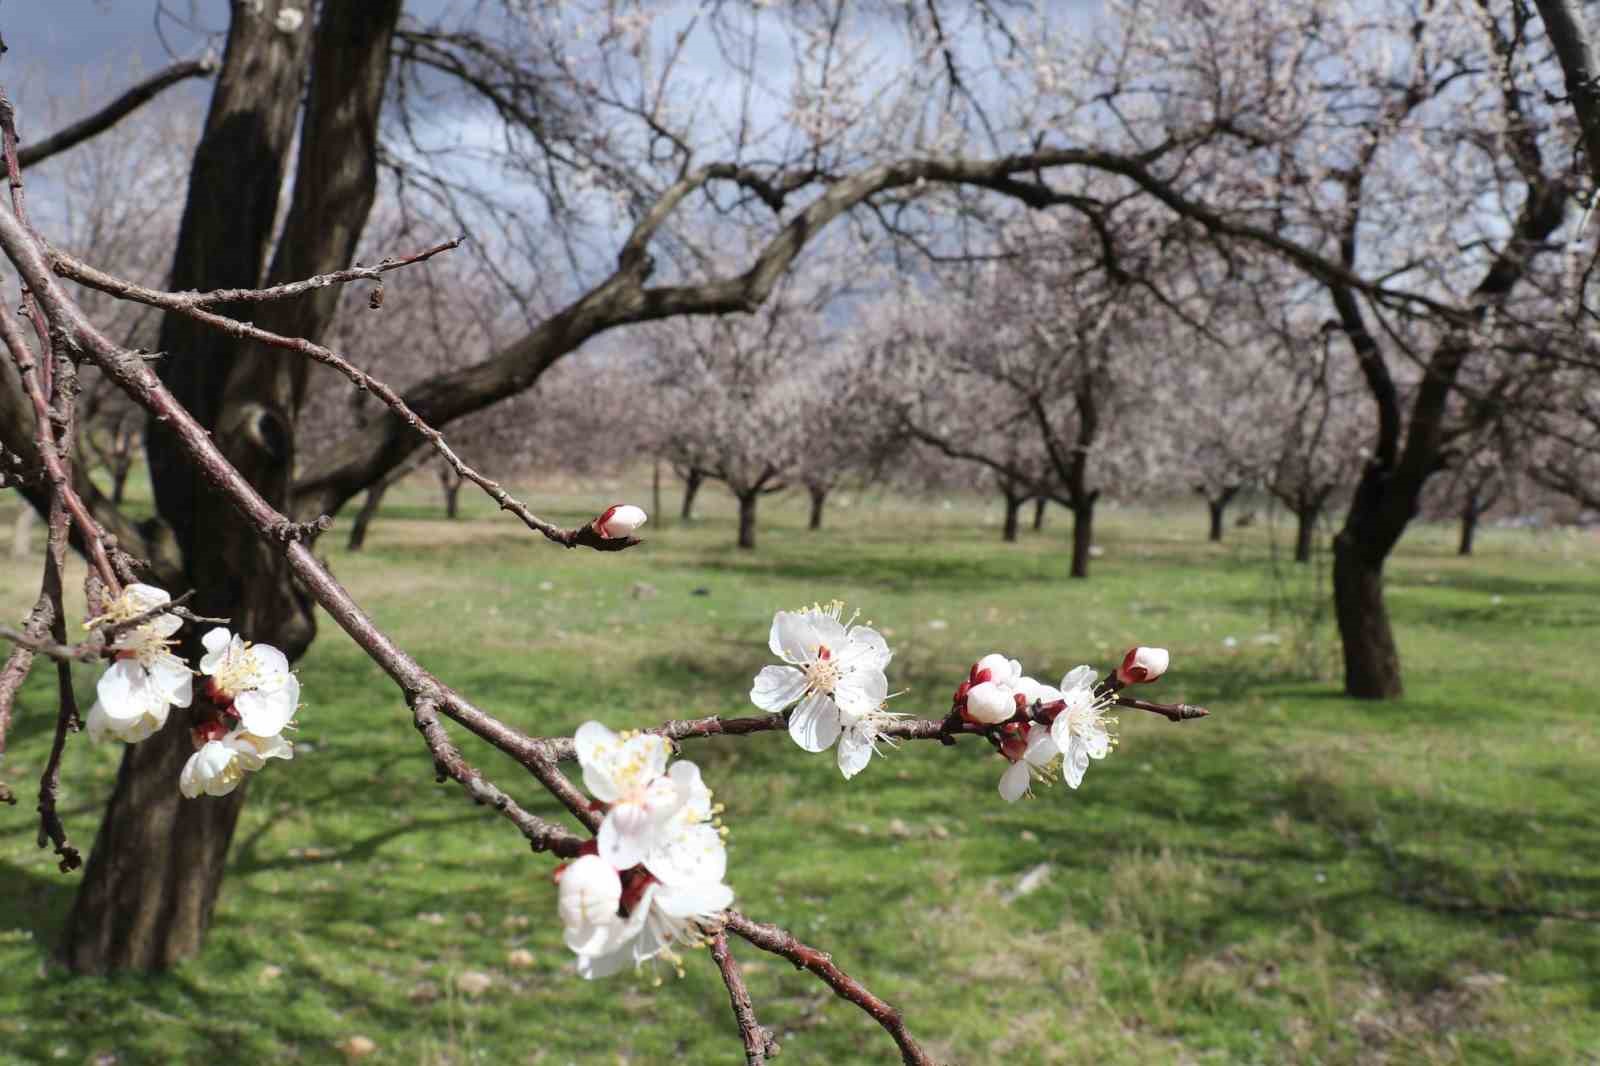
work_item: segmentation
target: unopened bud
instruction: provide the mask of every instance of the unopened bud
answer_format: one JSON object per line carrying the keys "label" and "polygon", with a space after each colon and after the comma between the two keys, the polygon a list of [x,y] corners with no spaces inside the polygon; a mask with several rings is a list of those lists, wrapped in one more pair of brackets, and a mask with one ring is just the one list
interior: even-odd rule
{"label": "unopened bud", "polygon": [[1002,723],[1013,717],[1017,709],[1011,689],[992,682],[987,681],[973,686],[967,694],[966,709],[967,717],[974,722],[990,725]]}
{"label": "unopened bud", "polygon": [[634,505],[623,504],[610,506],[594,523],[594,527],[601,536],[608,539],[617,539],[631,536],[633,532],[647,521],[647,513],[642,509]]}
{"label": "unopened bud", "polygon": [[597,856],[584,855],[567,864],[560,872],[558,887],[558,910],[565,926],[572,927],[586,923],[598,924],[616,915],[623,889],[621,878],[611,866]]}
{"label": "unopened bud", "polygon": [[1164,674],[1168,667],[1170,657],[1167,649],[1139,646],[1128,651],[1117,671],[1117,677],[1123,684],[1131,684],[1155,681]]}

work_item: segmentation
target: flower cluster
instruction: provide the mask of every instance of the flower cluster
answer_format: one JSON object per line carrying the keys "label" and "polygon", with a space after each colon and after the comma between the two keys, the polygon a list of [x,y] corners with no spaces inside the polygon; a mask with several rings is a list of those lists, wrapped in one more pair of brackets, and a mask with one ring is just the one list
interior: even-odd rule
{"label": "flower cluster", "polygon": [[[196,751],[181,771],[178,787],[184,796],[223,795],[235,790],[245,773],[260,769],[269,758],[292,759],[292,746],[282,735],[299,705],[299,684],[282,652],[268,645],[250,645],[220,626],[204,634],[200,673],[205,679],[201,693],[213,707],[191,727]],[[158,610],[171,602],[167,592],[145,584],[129,584],[88,627],[118,628],[107,649],[115,660],[97,682],[97,698],[88,715],[87,728],[92,740],[134,743],[148,738],[165,725],[172,707],[189,708],[194,696],[194,673],[171,649],[182,620],[175,614]]]}
{"label": "flower cluster", "polygon": [[1170,657],[1164,649],[1137,647],[1126,654],[1114,681],[1099,685],[1094,670],[1080,665],[1064,675],[1058,687],[1047,686],[1023,674],[1020,663],[995,652],[976,662],[954,693],[952,713],[967,723],[996,728],[992,738],[1010,765],[1002,776],[998,791],[1010,803],[1029,793],[1034,780],[1048,781],[1059,760],[1064,780],[1073,790],[1079,787],[1091,759],[1105,759],[1117,740],[1109,730],[1116,722],[1105,713],[1116,702],[1116,690],[1123,685],[1156,680],[1165,671]]}
{"label": "flower cluster", "polygon": [[[89,713],[87,727],[92,740],[116,739],[130,744],[144,739],[163,728],[172,706],[188,707],[192,699],[192,675],[183,661],[171,652],[172,638],[183,622],[176,614],[162,612],[115,635],[108,648],[115,660],[96,683],[97,698]],[[102,614],[86,624],[90,628],[117,626],[146,615],[170,602],[168,592],[148,585],[130,583]]]}
{"label": "flower cluster", "polygon": [[281,735],[290,722],[299,704],[299,681],[289,670],[287,656],[271,645],[249,644],[220,626],[201,637],[206,653],[200,661],[201,672],[206,678],[203,691],[215,710],[192,728],[196,750],[180,773],[180,792],[191,799],[203,794],[218,796],[233,792],[246,773],[259,770],[269,758],[292,759],[292,744]]}
{"label": "flower cluster", "polygon": [[893,655],[882,635],[869,626],[840,621],[844,605],[836,600],[827,607],[816,605],[798,612],[778,611],[769,633],[769,647],[786,665],[764,667],[755,679],[749,698],[759,708],[776,713],[795,705],[787,720],[790,736],[806,752],[821,752],[838,743],[837,765],[848,780],[867,766],[886,725],[899,716],[882,709],[889,694],[885,670]]}
{"label": "flower cluster", "polygon": [[592,720],[579,727],[573,739],[586,786],[605,815],[596,838],[581,856],[557,870],[558,904],[566,944],[578,957],[578,972],[586,979],[600,978],[659,956],[678,966],[674,945],[699,946],[707,926],[733,902],[733,891],[725,884],[726,848],[711,793],[693,762],[679,761],[669,766],[671,742],[652,733],[617,733]]}

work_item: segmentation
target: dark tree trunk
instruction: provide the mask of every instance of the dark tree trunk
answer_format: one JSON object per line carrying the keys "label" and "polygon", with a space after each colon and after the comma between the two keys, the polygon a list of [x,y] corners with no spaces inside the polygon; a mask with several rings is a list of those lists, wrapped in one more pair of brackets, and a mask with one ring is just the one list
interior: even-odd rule
{"label": "dark tree trunk", "polygon": [[110,467],[109,471],[112,482],[112,488],[111,501],[114,506],[119,506],[124,502],[126,485],[132,470],[132,458],[131,454],[125,457],[119,457]]}
{"label": "dark tree trunk", "polygon": [[810,509],[808,527],[809,531],[816,531],[822,528],[823,513],[825,501],[829,490],[809,487],[808,491],[810,499]]}
{"label": "dark tree trunk", "polygon": [[1336,612],[1345,657],[1345,687],[1347,695],[1362,699],[1399,698],[1403,693],[1398,652],[1384,599],[1382,557],[1375,559],[1345,530],[1333,539],[1333,581]]}
{"label": "dark tree trunk", "polygon": [[1460,534],[1458,546],[1458,556],[1471,556],[1473,551],[1476,530],[1482,513],[1476,493],[1470,493],[1464,503],[1460,516]]}
{"label": "dark tree trunk", "polygon": [[693,509],[697,495],[705,479],[705,475],[699,470],[691,468],[685,478],[685,485],[680,512],[680,520],[686,523],[693,520]]}
{"label": "dark tree trunk", "polygon": [[1296,536],[1294,558],[1295,563],[1307,564],[1311,561],[1315,540],[1316,526],[1321,513],[1321,505],[1317,504],[1296,508]]}
{"label": "dark tree trunk", "polygon": [[[183,800],[175,783],[192,750],[186,714],[178,710],[161,733],[127,749],[62,939],[62,957],[75,972],[161,969],[197,952],[206,934],[245,786],[226,796]],[[278,0],[269,0],[259,12],[238,4],[201,144],[197,146],[170,287],[179,289],[258,285],[300,105],[312,33],[277,30]],[[291,207],[267,281],[273,284],[347,266],[376,188],[376,122],[388,71],[388,45],[401,0],[327,0],[314,29],[316,56]],[[200,614],[230,616],[232,628],[299,658],[315,633],[309,603],[291,581],[281,555],[265,548],[187,464],[170,433],[152,424],[146,445],[159,514],[172,528]],[[244,345],[174,314],[162,321],[160,374],[177,396],[213,434],[224,453],[274,506],[286,507],[294,458],[293,423],[304,392],[306,363]],[[329,288],[241,313],[272,331],[316,339],[325,329],[339,295]]]}
{"label": "dark tree trunk", "polygon": [[1048,499],[1039,496],[1035,501],[1034,512],[1032,522],[1032,528],[1034,532],[1040,532],[1044,529]]}
{"label": "dark tree trunk", "polygon": [[1093,515],[1098,493],[1093,493],[1086,499],[1076,503],[1071,508],[1073,519],[1073,541],[1070,576],[1074,578],[1087,578],[1089,574],[1090,550],[1093,544]]}
{"label": "dark tree trunk", "polygon": [[372,486],[367,492],[350,530],[347,547],[351,551],[362,551],[370,524],[377,514],[383,498],[392,482],[386,479]]}
{"label": "dark tree trunk", "polygon": [[1222,541],[1224,536],[1224,520],[1227,501],[1223,500],[1208,499],[1207,503],[1209,514],[1209,526],[1208,541],[1218,543]]}
{"label": "dark tree trunk", "polygon": [[1019,514],[1026,498],[1007,494],[1005,498],[1005,513],[1003,531],[1003,540],[1009,543],[1017,541],[1019,529]]}
{"label": "dark tree trunk", "polygon": [[753,491],[738,496],[739,510],[738,537],[738,547],[742,549],[754,549],[756,541],[756,511],[759,493]]}
{"label": "dark tree trunk", "polygon": [[444,493],[446,518],[452,520],[459,519],[459,495],[463,484],[460,479],[444,480],[442,484]]}

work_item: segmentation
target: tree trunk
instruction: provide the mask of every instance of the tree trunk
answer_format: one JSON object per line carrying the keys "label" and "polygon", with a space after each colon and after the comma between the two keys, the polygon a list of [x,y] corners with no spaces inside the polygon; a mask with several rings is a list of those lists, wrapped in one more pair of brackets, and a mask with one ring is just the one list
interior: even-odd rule
{"label": "tree trunk", "polygon": [[808,530],[815,531],[822,529],[823,511],[828,489],[808,488],[810,499],[810,511],[808,525]]}
{"label": "tree trunk", "polygon": [[652,508],[650,515],[660,524],[664,523],[664,517],[661,507],[661,461],[659,457],[653,462],[652,479]]}
{"label": "tree trunk", "polygon": [[1032,528],[1034,532],[1039,532],[1043,530],[1045,523],[1045,519],[1048,501],[1045,497],[1039,497],[1035,499],[1034,512],[1032,522]]}
{"label": "tree trunk", "polygon": [[[200,950],[221,883],[226,855],[246,787],[226,796],[184,800],[175,783],[193,748],[187,725],[203,700],[188,715],[176,711],[164,731],[128,748],[62,937],[61,955],[72,970],[91,973],[164,968]],[[170,288],[257,287],[301,101],[312,31],[285,33],[274,25],[281,0],[268,0],[261,8],[236,4],[225,56],[193,167]],[[401,0],[326,0],[315,28],[316,66],[308,96],[293,198],[267,282],[287,281],[343,267],[349,262],[376,188],[376,123],[388,71],[389,43]],[[266,549],[190,467],[168,431],[152,423],[146,442],[159,513],[172,528],[201,614],[229,616],[233,629],[299,658],[315,633],[309,602],[292,582],[280,553]],[[293,423],[304,393],[306,362],[256,349],[170,313],[161,327],[162,377],[269,503],[286,509],[294,459]],[[315,339],[324,331],[339,295],[332,287],[252,309],[225,308],[272,331]]]}
{"label": "tree trunk", "polygon": [[1463,506],[1460,516],[1460,534],[1458,548],[1458,556],[1470,556],[1473,552],[1476,531],[1481,513],[1477,504],[1477,500],[1474,496],[1469,498]]}
{"label": "tree trunk", "polygon": [[371,521],[377,514],[384,496],[392,483],[388,478],[373,485],[368,491],[352,525],[347,544],[348,551],[362,551]]}
{"label": "tree trunk", "polygon": [[1017,542],[1019,527],[1019,513],[1025,502],[1025,498],[1008,494],[1005,498],[1005,513],[1003,531],[1003,540],[1008,543]]}
{"label": "tree trunk", "polygon": [[443,488],[445,499],[445,509],[447,519],[454,520],[459,518],[459,496],[463,482],[459,479],[443,482]]}
{"label": "tree trunk", "polygon": [[1308,564],[1311,560],[1315,541],[1315,534],[1317,522],[1320,516],[1321,506],[1308,506],[1296,508],[1296,537],[1294,559],[1296,563]]}
{"label": "tree trunk", "polygon": [[751,549],[755,548],[756,508],[759,494],[754,491],[738,496],[739,508],[738,547],[742,549]]}
{"label": "tree trunk", "polygon": [[1223,499],[1207,499],[1209,515],[1209,526],[1208,541],[1219,544],[1223,539],[1224,533],[1224,520],[1227,500]]}
{"label": "tree trunk", "polygon": [[1398,652],[1384,600],[1382,559],[1373,559],[1346,530],[1334,538],[1333,582],[1336,613],[1345,657],[1345,689],[1349,696],[1362,699],[1399,698],[1403,693]]}
{"label": "tree trunk", "polygon": [[1070,576],[1074,578],[1087,578],[1089,574],[1090,549],[1093,543],[1093,515],[1097,493],[1086,500],[1073,505],[1071,509],[1073,517],[1073,541]]}
{"label": "tree trunk", "polygon": [[125,459],[120,458],[110,466],[109,472],[112,482],[111,502],[115,506],[120,506],[124,501],[126,484],[131,473],[132,464],[131,455]]}
{"label": "tree trunk", "polygon": [[704,474],[697,469],[691,468],[685,478],[685,485],[680,512],[680,520],[686,523],[693,520],[693,509],[697,495],[704,481]]}

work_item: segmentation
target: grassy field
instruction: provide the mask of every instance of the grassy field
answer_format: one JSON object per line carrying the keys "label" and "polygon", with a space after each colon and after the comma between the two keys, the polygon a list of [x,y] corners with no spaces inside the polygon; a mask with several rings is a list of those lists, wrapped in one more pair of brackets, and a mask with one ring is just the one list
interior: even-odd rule
{"label": "grassy field", "polygon": [[[1416,530],[1389,575],[1409,697],[1375,706],[1339,698],[1331,629],[1308,568],[1274,562],[1272,536],[1258,525],[1208,546],[1200,508],[1162,515],[1107,511],[1091,581],[1064,580],[1066,517],[1010,546],[981,502],[839,501],[822,533],[806,533],[801,500],[766,506],[758,551],[735,551],[731,511],[710,487],[700,523],[649,527],[644,547],[613,558],[549,548],[473,499],[452,524],[423,486],[400,491],[359,556],[342,551],[343,522],[324,543],[336,571],[422,662],[500,716],[538,733],[567,733],[590,716],[624,728],[697,713],[744,714],[773,610],[842,597],[889,635],[897,709],[938,716],[967,663],[1001,649],[1050,680],[1083,660],[1102,668],[1134,641],[1170,646],[1175,666],[1150,696],[1208,704],[1212,718],[1181,725],[1123,714],[1120,747],[1073,793],[1060,786],[1012,807],[995,794],[1003,762],[974,743],[906,745],[847,785],[826,756],[807,756],[780,734],[689,747],[728,810],[731,881],[747,914],[787,926],[905,1011],[915,1034],[944,1059],[964,1063],[1600,1062],[1600,744],[1596,744],[1600,547],[1590,533],[1487,531],[1475,559],[1457,559],[1449,530]],[[394,690],[327,620],[301,671],[305,698],[296,758],[259,774],[241,825],[205,956],[164,975],[77,980],[50,965],[50,950],[76,883],[35,846],[30,797],[48,745],[49,690],[29,686],[0,775],[24,800],[0,811],[0,1062],[343,1062],[354,1035],[377,1045],[367,1063],[739,1063],[743,1057],[714,966],[696,954],[682,977],[578,981],[555,920],[550,859],[529,854],[512,828],[433,780],[429,760]],[[811,978],[737,943],[762,1020],[779,1032],[788,1065],[897,1061],[883,1032]],[[68,751],[64,814],[76,840],[89,843],[119,755],[80,738]],[[608,486],[586,497],[534,486],[535,507],[572,522],[638,487]],[[555,811],[511,764],[468,743],[467,752],[537,812]],[[33,595],[33,568],[0,562],[0,616],[16,617]]]}

